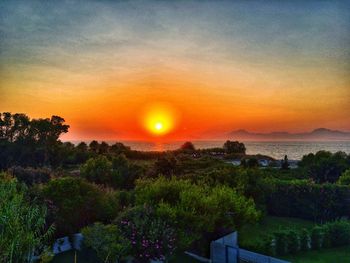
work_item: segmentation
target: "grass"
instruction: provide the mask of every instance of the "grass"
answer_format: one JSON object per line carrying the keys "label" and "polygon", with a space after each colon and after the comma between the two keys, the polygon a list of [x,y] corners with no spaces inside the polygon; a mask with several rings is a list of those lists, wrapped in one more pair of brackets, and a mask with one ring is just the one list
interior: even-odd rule
{"label": "grass", "polygon": [[[239,243],[240,247],[247,248],[257,247],[258,244],[263,241],[264,236],[271,234],[278,230],[283,229],[291,228],[296,230],[300,230],[303,228],[309,229],[313,227],[314,223],[310,221],[300,219],[292,218],[280,217],[266,216],[262,221],[255,225],[250,225],[243,228],[239,233]],[[293,263],[335,263],[333,262],[341,263],[350,263],[350,246],[344,246],[346,247],[332,248],[328,249],[316,250],[305,252],[299,252],[294,255],[280,256],[276,257],[287,260]]]}
{"label": "grass", "polygon": [[244,248],[248,248],[256,247],[257,244],[261,243],[266,236],[274,233],[275,231],[283,229],[291,229],[300,230],[303,228],[311,228],[314,224],[313,222],[296,218],[282,217],[266,216],[262,221],[255,225],[248,225],[242,228],[239,232],[238,239],[239,237],[239,243],[240,247]]}
{"label": "grass", "polygon": [[287,260],[293,263],[331,263],[335,262],[342,263],[350,263],[350,246],[346,246],[344,247],[334,248],[328,249],[324,249],[317,251],[300,252],[296,255],[288,256],[283,257],[283,259]]}
{"label": "grass", "polygon": [[[64,252],[59,254],[55,256],[52,262],[53,263],[74,263],[74,257],[75,251],[71,250],[71,251]],[[92,255],[88,255],[84,253],[77,251],[77,263],[97,263],[101,262],[96,257]]]}
{"label": "grass", "polygon": [[[61,253],[55,256],[52,262],[53,263],[74,263],[74,251],[72,250],[73,251],[69,251]],[[90,254],[88,255],[83,252],[77,252],[77,263],[98,263],[102,262],[98,260],[95,256]],[[199,262],[190,257],[185,254],[180,253],[182,254],[175,255],[171,260],[170,258],[169,263],[179,263],[177,262],[186,263],[197,263]]]}

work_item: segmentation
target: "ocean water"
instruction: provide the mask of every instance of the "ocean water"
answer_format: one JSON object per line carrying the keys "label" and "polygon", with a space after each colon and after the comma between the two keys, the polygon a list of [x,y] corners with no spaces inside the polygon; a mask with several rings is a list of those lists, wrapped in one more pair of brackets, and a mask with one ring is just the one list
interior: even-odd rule
{"label": "ocean water", "polygon": [[[321,142],[315,141],[291,142],[293,141],[269,142],[256,142],[248,141],[244,143],[247,149],[247,154],[262,154],[270,156],[277,159],[282,159],[284,155],[288,155],[288,158],[292,160],[297,160],[301,159],[303,155],[310,153],[315,153],[321,150],[326,150],[332,152],[343,151],[350,155],[350,141],[323,141]],[[172,142],[153,142],[131,141],[122,141],[125,145],[130,146],[132,150],[151,151],[164,151],[178,149],[184,142],[180,141]],[[201,148],[222,147],[225,141],[192,141],[196,148]]]}

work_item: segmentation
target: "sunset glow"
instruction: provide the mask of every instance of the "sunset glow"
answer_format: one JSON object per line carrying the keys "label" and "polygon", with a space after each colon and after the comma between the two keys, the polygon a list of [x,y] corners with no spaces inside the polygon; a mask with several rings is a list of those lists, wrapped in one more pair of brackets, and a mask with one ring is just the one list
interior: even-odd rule
{"label": "sunset glow", "polygon": [[175,110],[171,106],[164,104],[153,104],[153,105],[146,107],[143,115],[142,116],[142,121],[146,130],[147,130],[152,134],[158,136],[162,136],[172,131],[175,127],[177,123],[178,117]]}
{"label": "sunset glow", "polygon": [[113,1],[88,1],[83,6],[77,1],[43,1],[38,4],[34,1],[3,1],[0,10],[1,24],[0,33],[3,37],[0,42],[0,111],[23,112],[34,118],[55,115],[62,116],[70,125],[69,133],[64,135],[64,140],[119,140],[152,140],[156,138],[179,139],[214,139],[236,129],[245,129],[254,132],[286,131],[291,132],[302,132],[321,127],[342,130],[350,130],[349,27],[348,6],[342,2],[314,1],[287,2],[263,1],[189,1]]}

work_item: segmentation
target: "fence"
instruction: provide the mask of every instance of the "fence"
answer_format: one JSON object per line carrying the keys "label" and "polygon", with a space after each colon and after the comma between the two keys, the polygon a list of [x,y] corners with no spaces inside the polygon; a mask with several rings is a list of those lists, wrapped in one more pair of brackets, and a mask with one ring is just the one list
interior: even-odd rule
{"label": "fence", "polygon": [[[246,250],[242,249],[238,249],[238,257],[240,261],[240,262],[255,263],[288,263],[290,262],[286,261],[268,256],[260,254]],[[233,249],[237,250],[236,248]]]}
{"label": "fence", "polygon": [[238,248],[238,236],[236,232],[230,234],[212,242],[210,249],[211,259],[212,263],[236,263],[240,262],[253,263],[289,263],[289,262],[268,256],[242,249]]}

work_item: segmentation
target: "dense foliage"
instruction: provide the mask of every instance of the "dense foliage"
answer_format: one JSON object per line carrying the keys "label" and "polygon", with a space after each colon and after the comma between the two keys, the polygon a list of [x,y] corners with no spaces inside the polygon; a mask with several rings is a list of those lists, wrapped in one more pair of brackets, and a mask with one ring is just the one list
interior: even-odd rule
{"label": "dense foliage", "polygon": [[350,187],[350,169],[347,170],[339,177],[338,182],[340,185],[349,185]]}
{"label": "dense foliage", "polygon": [[29,117],[24,114],[12,114],[8,112],[0,114],[0,169],[9,167],[15,165],[34,166],[34,167],[46,164],[57,164],[57,158],[60,154],[61,143],[59,143],[58,139],[60,135],[67,132],[69,127],[68,125],[64,124],[65,120],[58,116],[53,116],[49,119],[34,119],[30,120]]}
{"label": "dense foliage", "polygon": [[129,190],[134,188],[136,179],[142,176],[143,172],[143,168],[128,161],[125,156],[121,154],[122,155],[112,156],[111,161],[103,155],[93,158],[89,159],[84,165],[82,165],[80,170],[82,177],[86,178],[89,181],[98,184],[115,188]]}
{"label": "dense foliage", "polygon": [[41,192],[45,200],[51,204],[49,212],[53,214],[52,216],[57,227],[57,231],[60,235],[76,233],[83,227],[97,221],[105,221],[112,220],[117,214],[119,210],[119,204],[113,192],[105,191],[97,186],[86,181],[80,178],[65,177],[52,180],[42,188]]}
{"label": "dense foliage", "polygon": [[[329,248],[350,245],[350,221],[342,220],[314,226],[312,229],[303,229],[298,231],[291,229],[285,229],[276,231],[272,236],[266,239],[265,250],[261,251],[261,252],[273,255],[278,255],[293,254],[299,251],[316,250],[324,248]],[[261,249],[261,247],[256,249]]]}
{"label": "dense foliage", "polygon": [[340,218],[344,216],[350,216],[350,204],[348,200],[350,200],[350,187],[333,184],[315,184],[308,181],[302,180],[291,181],[271,180],[269,185],[270,191],[266,201],[267,211],[272,215],[295,217],[307,219],[319,222],[323,222]]}
{"label": "dense foliage", "polygon": [[20,184],[14,179],[3,173],[0,173],[0,262],[5,263],[15,263],[30,262],[36,249],[41,249],[48,240],[54,229],[51,227],[47,228],[46,221],[46,208],[31,201],[30,201],[26,191],[26,187]]}
{"label": "dense foliage", "polygon": [[84,236],[84,245],[89,248],[93,249],[102,262],[106,262],[114,263],[126,256],[130,253],[131,245],[129,240],[123,237],[122,233],[116,225],[104,225],[100,223],[96,223],[88,227],[82,228],[82,233]]}
{"label": "dense foliage", "polygon": [[[290,166],[287,156],[280,163],[265,155],[245,155],[246,149],[244,144],[237,141],[226,141],[222,147],[207,149],[196,149],[191,142],[184,143],[178,150],[165,152],[149,152],[135,151],[119,142],[110,145],[105,142],[92,141],[88,143],[82,142],[76,145],[69,142],[61,142],[58,137],[67,132],[69,127],[61,117],[55,116],[45,119],[31,119],[23,114],[1,113],[0,118],[0,171],[5,170],[8,174],[0,179],[0,262],[24,262],[29,259],[32,250],[41,248],[50,232],[46,227],[52,223],[56,226],[55,236],[60,237],[82,231],[85,236],[85,246],[95,250],[102,262],[116,262],[131,253],[139,263],[151,259],[168,260],[175,252],[192,249],[200,253],[209,248],[209,242],[227,233],[238,230],[247,225],[254,225],[267,215],[301,218],[323,224],[309,229],[286,229],[264,236],[257,245],[249,248],[262,252],[277,255],[349,244],[349,222],[335,220],[350,216],[350,156],[343,152],[333,153],[322,151],[304,156],[296,169]],[[51,257],[46,249],[43,257]],[[47,208],[39,206],[38,202],[45,204]],[[261,161],[267,164],[262,168]],[[233,164],[238,160],[239,166]]]}
{"label": "dense foliage", "polygon": [[130,241],[132,246],[132,253],[138,262],[149,262],[150,259],[159,260],[166,260],[173,254],[178,244],[178,240],[176,236],[176,230],[172,227],[170,223],[164,220],[157,215],[151,207],[139,206],[126,211],[115,221],[119,226],[124,237]]}
{"label": "dense foliage", "polygon": [[244,224],[257,221],[260,213],[256,211],[253,199],[248,199],[231,188],[223,186],[211,187],[204,185],[196,185],[187,180],[166,179],[162,177],[153,181],[144,180],[139,182],[136,189],[136,204],[153,206],[157,215],[167,221],[173,223],[177,230],[181,245],[185,246],[194,241],[200,239],[201,235],[206,232],[214,232],[222,228],[238,229]]}
{"label": "dense foliage", "polygon": [[337,181],[339,177],[346,169],[350,168],[350,160],[346,153],[342,152],[338,152],[333,154],[327,151],[320,151],[315,154],[311,153],[303,157],[299,165],[301,167],[305,169],[314,182],[318,183],[322,183],[329,182],[333,183]]}

